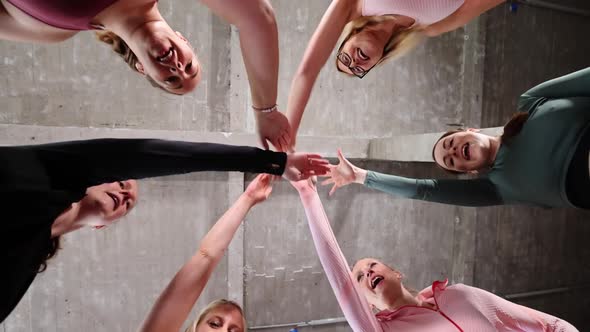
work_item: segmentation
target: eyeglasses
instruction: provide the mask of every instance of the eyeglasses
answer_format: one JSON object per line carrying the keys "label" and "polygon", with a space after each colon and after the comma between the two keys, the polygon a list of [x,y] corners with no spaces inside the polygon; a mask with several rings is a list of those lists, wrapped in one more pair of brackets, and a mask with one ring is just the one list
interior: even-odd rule
{"label": "eyeglasses", "polygon": [[378,60],[373,66],[366,70],[359,66],[351,67],[352,59],[348,54],[343,51],[342,51],[337,54],[337,57],[338,61],[348,68],[355,76],[361,79],[379,62]]}

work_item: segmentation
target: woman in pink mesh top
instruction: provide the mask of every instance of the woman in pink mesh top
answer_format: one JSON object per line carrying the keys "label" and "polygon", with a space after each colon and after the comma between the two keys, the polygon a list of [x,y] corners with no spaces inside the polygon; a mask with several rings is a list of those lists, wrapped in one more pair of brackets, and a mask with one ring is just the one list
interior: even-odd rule
{"label": "woman in pink mesh top", "polygon": [[339,71],[362,78],[375,66],[403,54],[412,48],[422,36],[435,36],[459,28],[486,11],[505,1],[503,0],[333,0],[323,16],[306,49],[298,69],[293,78],[288,102],[287,115],[292,128],[291,145],[295,147],[295,137],[317,76],[329,57],[340,38],[342,41],[339,47],[335,61]]}
{"label": "woman in pink mesh top", "polygon": [[[448,285],[446,281],[437,281],[417,294],[413,294],[403,285],[401,273],[372,258],[366,258],[357,262],[350,272],[346,259],[340,249],[314,185],[310,180],[291,182],[299,192],[319,258],[345,317],[355,332],[419,331],[423,332],[492,331],[549,331],[572,332],[578,330],[567,322],[558,318],[508,301],[484,290],[462,284]],[[374,315],[373,310],[380,311]]]}

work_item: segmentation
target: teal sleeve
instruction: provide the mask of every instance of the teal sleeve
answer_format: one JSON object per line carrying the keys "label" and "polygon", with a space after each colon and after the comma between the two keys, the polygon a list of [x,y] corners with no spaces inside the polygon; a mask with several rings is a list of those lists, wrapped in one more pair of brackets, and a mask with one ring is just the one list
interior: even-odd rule
{"label": "teal sleeve", "polygon": [[524,93],[523,96],[533,97],[558,98],[581,97],[590,97],[590,67],[547,81],[536,86]]}
{"label": "teal sleeve", "polygon": [[493,183],[488,178],[466,179],[416,179],[384,174],[372,171],[368,171],[365,183],[367,187],[385,192],[390,194],[407,198],[453,205],[468,206],[479,206],[502,205],[503,202]]}

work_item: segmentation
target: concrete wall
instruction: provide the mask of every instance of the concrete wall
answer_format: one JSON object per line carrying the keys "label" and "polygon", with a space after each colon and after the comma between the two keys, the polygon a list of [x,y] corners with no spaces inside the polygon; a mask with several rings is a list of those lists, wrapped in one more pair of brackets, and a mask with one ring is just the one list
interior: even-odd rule
{"label": "concrete wall", "polygon": [[[514,109],[515,98],[521,91],[548,78],[590,65],[583,31],[588,31],[589,20],[542,9],[524,7],[514,16],[501,7],[464,28],[423,43],[408,57],[382,66],[361,80],[338,75],[330,64],[321,72],[300,130],[300,149],[314,149],[332,156],[336,146],[342,146],[354,158],[370,158],[370,137],[395,144],[395,136],[444,131],[448,124],[499,126]],[[193,2],[161,1],[159,5],[167,19],[193,43],[202,61],[205,75],[198,91],[182,97],[168,95],[151,87],[87,31],[60,45],[32,45],[0,41],[0,145],[109,136],[141,136],[253,144],[254,119],[249,108],[249,93],[236,31]],[[590,276],[590,252],[584,242],[590,235],[587,213],[570,210],[545,210],[522,207],[462,208],[398,199],[357,186],[345,187],[330,199],[322,188],[321,197],[349,264],[365,256],[375,256],[402,270],[412,286],[419,289],[442,277],[505,294],[585,284]],[[0,327],[5,331],[129,331],[137,328],[162,288],[196,248],[200,239],[252,178],[241,174],[204,173],[141,181],[139,207],[122,223],[101,231],[81,231],[65,236],[64,249],[37,280],[12,315]],[[285,182],[277,184],[270,200],[252,211],[194,310],[221,296],[243,301],[250,326],[286,323],[341,316],[340,311],[315,254],[301,205],[294,190]],[[306,45],[329,1],[306,0],[298,1],[272,1],[280,27],[281,65],[278,103],[284,111],[291,79]],[[521,303],[567,318],[582,330],[590,328],[587,288],[571,292],[528,298]],[[426,163],[354,162],[376,170],[417,177],[445,176]],[[350,331],[346,324],[301,330]],[[566,4],[586,6],[583,0],[570,0]],[[408,145],[401,152],[425,147]],[[393,154],[388,150],[379,155],[384,159]]]}

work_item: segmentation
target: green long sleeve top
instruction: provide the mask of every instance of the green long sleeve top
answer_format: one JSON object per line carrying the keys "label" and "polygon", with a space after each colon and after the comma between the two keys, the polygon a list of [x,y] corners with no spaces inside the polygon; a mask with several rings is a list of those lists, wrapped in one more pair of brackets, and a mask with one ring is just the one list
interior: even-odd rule
{"label": "green long sleeve top", "polygon": [[489,172],[474,179],[415,179],[383,174],[371,171],[366,174],[365,186],[403,197],[447,204],[467,206],[483,206],[509,204],[526,204],[556,207],[575,206],[568,198],[566,191],[566,178],[570,163],[580,140],[590,125],[590,67],[571,74],[545,82],[531,89],[519,97],[518,110],[529,113],[529,118],[518,135],[513,137],[509,145],[502,144],[499,149],[494,164]]}

